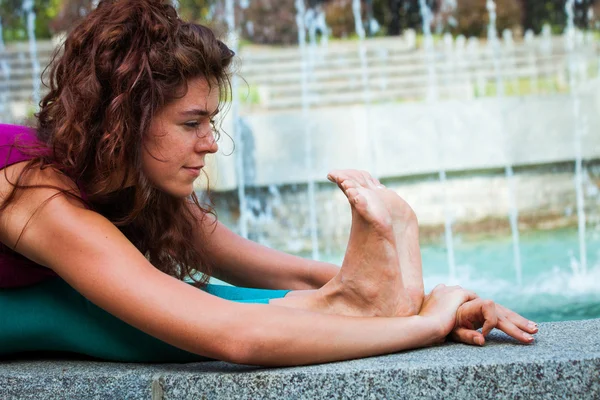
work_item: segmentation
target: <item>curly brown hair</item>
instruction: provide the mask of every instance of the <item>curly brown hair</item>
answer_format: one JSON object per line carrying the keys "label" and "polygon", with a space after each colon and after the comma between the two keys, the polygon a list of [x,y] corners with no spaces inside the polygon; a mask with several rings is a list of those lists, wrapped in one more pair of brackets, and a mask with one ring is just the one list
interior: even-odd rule
{"label": "curly brown hair", "polygon": [[[193,245],[194,225],[199,223],[197,215],[215,214],[211,207],[201,205],[195,193],[186,199],[175,198],[154,188],[145,177],[141,167],[142,141],[157,110],[174,100],[185,96],[189,79],[204,77],[210,85],[219,85],[222,104],[230,92],[230,66],[234,53],[206,27],[180,20],[175,9],[164,0],[105,0],[70,32],[63,45],[57,49],[50,64],[49,83],[43,82],[50,90],[41,102],[36,136],[43,145],[39,148],[27,147],[20,150],[35,155],[13,185],[13,190],[2,205],[0,211],[13,199],[16,190],[42,186],[20,185],[21,178],[26,171],[35,167],[57,169],[75,181],[85,196],[79,199],[111,220],[146,257],[158,269],[181,280],[189,277],[195,286],[202,287],[208,280],[212,270],[206,254]],[[115,171],[124,171],[125,175],[115,192]],[[135,176],[135,185],[129,188],[125,179],[130,176]],[[61,190],[63,194],[74,196],[69,191]]]}

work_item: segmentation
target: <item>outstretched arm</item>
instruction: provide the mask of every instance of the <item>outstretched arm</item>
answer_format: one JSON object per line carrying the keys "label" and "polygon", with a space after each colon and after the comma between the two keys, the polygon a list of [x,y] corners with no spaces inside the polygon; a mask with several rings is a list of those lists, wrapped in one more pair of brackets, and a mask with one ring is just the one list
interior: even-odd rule
{"label": "outstretched arm", "polygon": [[203,218],[200,210],[195,210],[195,214],[198,220],[198,234],[196,238],[196,245],[207,252],[215,268],[214,277],[237,286],[276,289],[287,289],[298,290],[319,288],[332,279],[339,272],[339,267],[332,264],[306,259],[275,250],[246,239],[236,234],[215,219],[212,215],[208,214]]}
{"label": "outstretched arm", "polygon": [[[128,241],[116,227],[101,215],[85,209],[75,201],[61,195],[40,206],[57,192],[52,189],[41,188],[24,192],[8,212],[0,213],[0,241],[13,247],[25,223],[29,224],[15,250],[36,262],[52,269],[80,293],[98,306],[129,324],[172,345],[203,356],[239,363],[262,365],[298,365],[349,359],[384,354],[431,344],[445,335],[431,318],[416,316],[404,318],[362,318],[338,316],[271,305],[241,304],[219,299],[159,271]],[[42,182],[49,183],[49,177]]]}

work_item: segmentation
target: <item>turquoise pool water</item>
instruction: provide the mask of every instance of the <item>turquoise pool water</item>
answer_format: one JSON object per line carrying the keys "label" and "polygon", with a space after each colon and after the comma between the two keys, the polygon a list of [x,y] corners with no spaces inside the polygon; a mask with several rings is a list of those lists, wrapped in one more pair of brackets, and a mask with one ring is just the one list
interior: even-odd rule
{"label": "turquoise pool water", "polygon": [[[588,269],[583,273],[577,261],[579,257],[579,243],[576,229],[567,229],[521,233],[520,242],[520,251],[522,263],[522,285],[519,287],[513,259],[512,237],[501,237],[470,239],[464,239],[459,236],[454,238],[456,270],[456,276],[453,281],[450,277],[446,250],[444,244],[426,245],[422,247],[423,265],[426,290],[431,290],[437,283],[458,284],[475,291],[482,297],[490,298],[520,313],[530,319],[540,322],[600,318],[600,229],[589,228],[586,237]],[[343,254],[337,254],[326,257],[332,262],[341,263]]]}

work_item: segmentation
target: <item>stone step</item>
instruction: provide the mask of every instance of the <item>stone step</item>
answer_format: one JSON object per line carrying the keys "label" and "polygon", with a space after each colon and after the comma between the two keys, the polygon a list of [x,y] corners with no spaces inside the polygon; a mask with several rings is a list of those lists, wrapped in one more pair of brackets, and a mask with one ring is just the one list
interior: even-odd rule
{"label": "stone step", "polygon": [[[357,54],[352,57],[342,58],[335,58],[315,55],[311,61],[311,57],[307,56],[307,68],[311,70],[328,70],[347,69],[360,70],[365,63],[368,67],[392,65],[410,66],[427,64],[428,55],[423,52],[415,52],[409,55],[397,56],[393,55],[383,55],[376,57],[367,57],[364,63]],[[270,63],[253,63],[244,59],[241,70],[245,76],[270,76],[301,71],[304,66],[300,59],[293,62],[283,63],[274,61]],[[470,54],[466,52],[462,54],[439,52],[435,52],[435,58],[436,62],[458,61],[475,64],[492,64],[495,57],[487,52],[480,52],[476,54]],[[534,59],[549,60],[555,57],[563,57],[567,54],[559,51],[548,54],[523,51],[506,54],[502,54],[498,57],[502,60],[513,60],[524,63]],[[584,53],[588,55],[598,54],[592,48]]]}
{"label": "stone step", "polygon": [[[277,48],[251,45],[243,47],[239,52],[241,59],[257,64],[275,62],[279,63],[298,62],[302,59],[301,50],[296,46],[285,48]],[[394,55],[410,55],[421,50],[407,44],[400,38],[378,38],[364,41],[362,45],[367,55],[377,56],[384,52]],[[307,45],[306,51],[324,55],[330,58],[342,57],[346,58],[355,56],[360,53],[361,43],[357,41],[344,41],[322,46],[318,45],[313,47]],[[501,42],[500,49],[512,49],[512,51],[529,53],[534,52],[544,52],[548,45],[543,39],[537,38],[531,43],[516,42],[511,46],[506,46]],[[549,48],[555,51],[566,52],[565,40],[560,37],[554,37],[549,43]],[[478,40],[475,49],[481,52],[486,50],[487,44],[485,40]],[[443,42],[437,42],[434,47],[436,52],[443,52],[446,48]],[[469,51],[465,45],[465,52]]]}
{"label": "stone step", "polygon": [[376,357],[301,367],[275,368],[236,365],[222,362],[206,362],[183,364],[144,364],[90,361],[67,356],[41,359],[32,355],[0,361],[0,395],[3,400],[70,398],[75,399],[216,399],[404,399],[500,399],[519,398],[535,400],[564,399],[592,400],[600,398],[600,346],[597,338],[600,327],[600,319],[539,324],[539,332],[533,345],[524,345],[496,330],[489,335],[484,348],[449,342],[437,346]]}
{"label": "stone step", "polygon": [[[341,104],[357,104],[366,102],[366,97],[370,98],[370,102],[394,101],[424,98],[429,88],[429,78],[425,73],[408,77],[398,77],[384,80],[376,79],[368,81],[368,94],[361,81],[351,85],[344,83],[326,85],[320,84],[312,84],[308,86],[308,98],[311,106],[325,106]],[[445,77],[437,77],[436,88],[441,97],[450,97],[454,94],[461,98],[472,98],[479,83],[475,77],[465,74],[452,74]],[[295,108],[302,108],[302,86],[296,86],[287,90],[273,93],[265,90],[259,92],[259,101],[261,105],[270,109]],[[534,72],[541,78],[546,77],[553,78],[560,69],[549,66],[546,71],[534,70],[520,70],[524,75],[511,75],[509,79],[505,78],[505,84],[510,85],[512,80],[521,77],[530,78]],[[492,70],[480,75],[486,84],[495,84],[496,76]]]}
{"label": "stone step", "polygon": [[[396,83],[409,84],[419,82],[428,84],[428,70],[423,68],[413,70],[410,74],[398,74],[389,69],[390,73],[386,73],[382,70],[371,71],[363,78],[362,74],[355,73],[342,75],[338,77],[331,75],[329,79],[315,79],[308,82],[309,91],[325,92],[338,90],[347,87],[363,88],[363,82],[379,82],[388,85]],[[548,76],[556,74],[565,69],[564,63],[556,62],[537,66],[525,65],[521,67],[504,68],[500,70],[500,74],[503,78],[508,80],[512,79]],[[479,79],[491,80],[496,78],[496,73],[493,68],[473,70],[438,68],[435,75],[437,85],[458,79],[475,81]],[[297,76],[295,81],[289,81],[281,83],[258,85],[272,97],[287,96],[295,96],[302,93],[301,76]]]}
{"label": "stone step", "polygon": [[[307,68],[307,73],[311,80],[325,81],[351,79],[357,77],[362,78],[364,68],[368,75],[409,75],[429,69],[429,64],[422,58],[410,63],[386,62],[367,63],[365,68],[359,64],[350,66],[340,65],[329,68],[324,68],[320,65],[316,65],[312,68]],[[284,85],[293,82],[299,82],[302,74],[302,68],[288,71],[269,69],[252,73],[243,68],[239,74],[250,84]],[[472,71],[495,69],[495,59],[465,59],[443,58],[439,57],[434,61],[435,70],[441,72],[451,69],[464,69]],[[564,63],[567,58],[561,55],[552,55],[538,58],[528,57],[499,59],[500,67],[507,65],[528,67],[534,64],[538,66],[549,64]],[[590,55],[587,59],[594,59],[598,55]]]}

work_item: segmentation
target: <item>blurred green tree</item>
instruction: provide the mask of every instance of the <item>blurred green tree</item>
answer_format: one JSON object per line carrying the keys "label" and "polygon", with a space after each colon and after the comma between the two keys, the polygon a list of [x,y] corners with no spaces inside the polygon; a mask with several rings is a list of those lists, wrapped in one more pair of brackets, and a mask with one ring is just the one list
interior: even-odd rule
{"label": "blurred green tree", "polygon": [[[3,27],[3,37],[6,42],[26,40],[28,38],[27,29],[27,16],[23,6],[23,0],[0,0],[0,17]],[[36,16],[35,25],[34,29],[36,38],[49,38],[53,34],[50,24],[55,17],[60,6],[60,0],[34,0],[33,9]]]}
{"label": "blurred green tree", "polygon": [[215,22],[216,11],[217,11],[219,4],[223,1],[215,0],[179,0],[179,13],[182,19],[206,25],[210,25]]}
{"label": "blurred green tree", "polygon": [[[545,0],[541,1],[533,0],[519,0],[523,11],[523,17],[522,22],[524,30],[530,29],[536,33],[540,32],[545,24],[549,24],[553,29],[554,33],[562,33],[566,25],[567,17],[565,9],[565,0]],[[584,29],[590,27],[589,14],[588,10],[600,7],[600,1],[596,0],[580,0],[574,2],[574,21],[577,27]]]}
{"label": "blurred green tree", "polygon": [[[489,14],[486,5],[486,0],[462,0],[457,2],[457,7],[455,13],[456,25],[449,30],[455,34],[462,34],[466,36],[486,37],[489,21]],[[495,0],[497,17],[496,22],[496,29],[499,34],[506,29],[512,29],[520,27],[521,23],[523,10],[519,0]]]}

